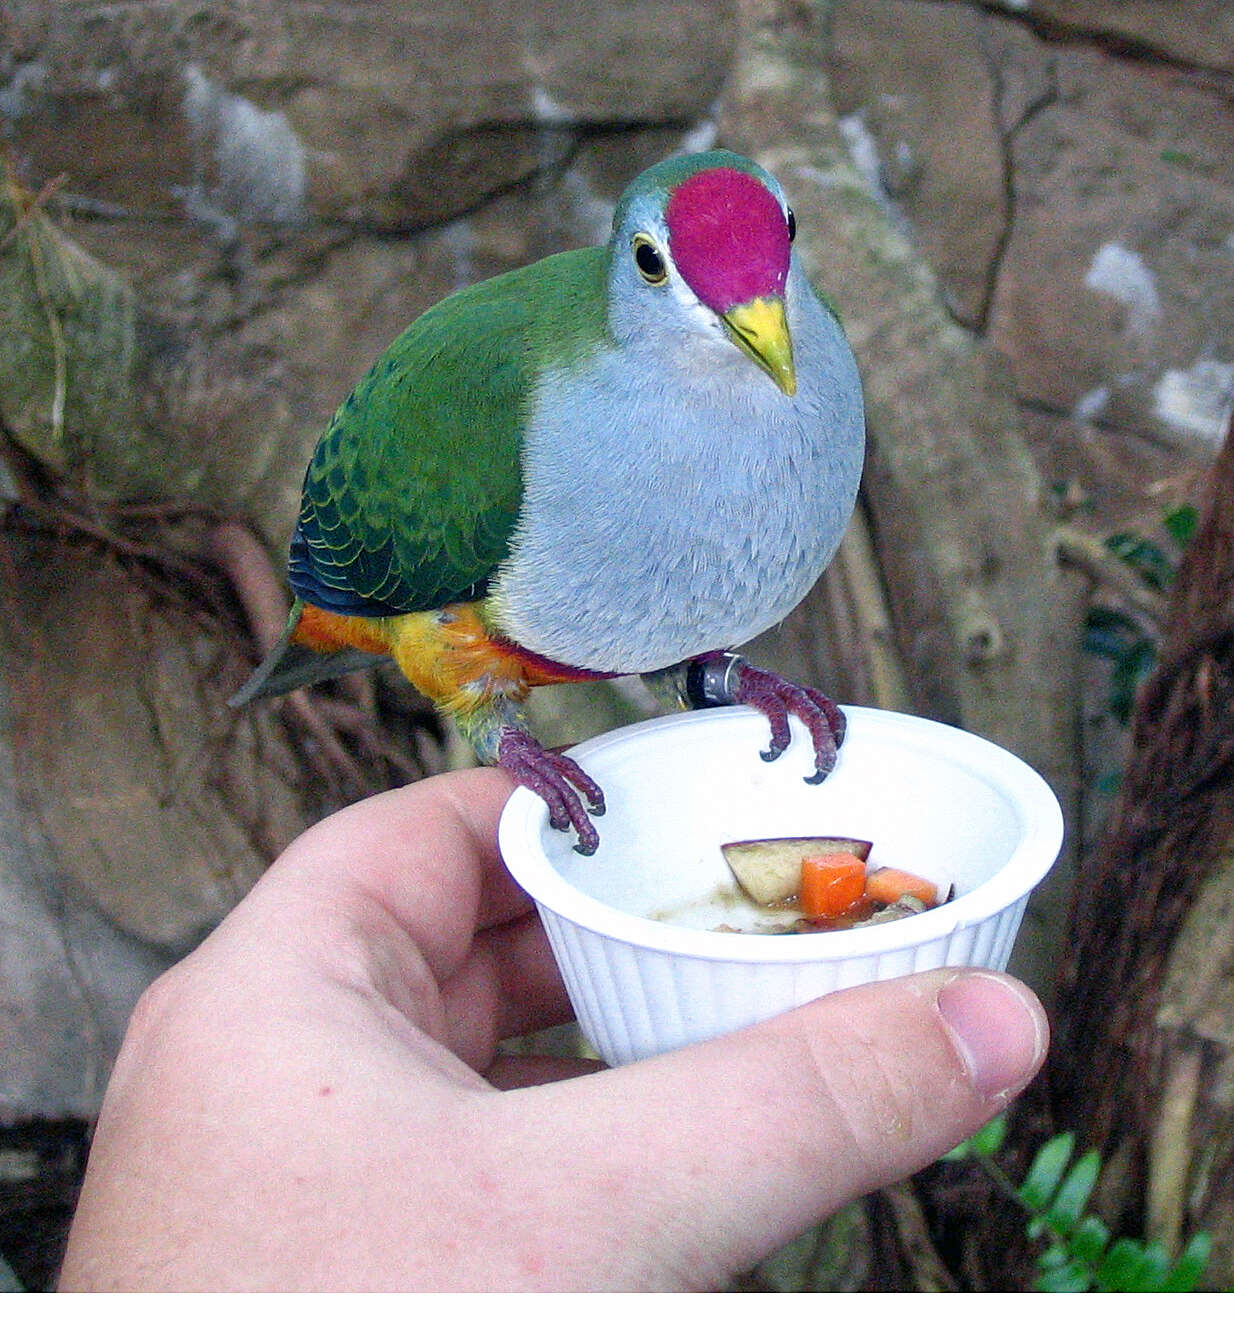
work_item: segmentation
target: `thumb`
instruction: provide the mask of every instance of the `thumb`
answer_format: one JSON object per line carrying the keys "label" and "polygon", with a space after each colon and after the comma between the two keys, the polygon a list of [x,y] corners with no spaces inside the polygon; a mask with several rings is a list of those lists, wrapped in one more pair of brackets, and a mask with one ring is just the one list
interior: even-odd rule
{"label": "thumb", "polygon": [[560,1108],[553,1159],[569,1171],[574,1214],[586,1220],[589,1197],[599,1194],[611,1230],[614,1213],[621,1216],[622,1261],[633,1273],[614,1287],[708,1287],[752,1265],[858,1195],[905,1177],[939,1157],[1004,1107],[1030,1081],[1043,1060],[1049,1033],[1044,1012],[1031,992],[1011,978],[989,972],[945,969],[836,993],[750,1029],[667,1055],[563,1084],[574,1089],[576,1121],[563,1134]]}

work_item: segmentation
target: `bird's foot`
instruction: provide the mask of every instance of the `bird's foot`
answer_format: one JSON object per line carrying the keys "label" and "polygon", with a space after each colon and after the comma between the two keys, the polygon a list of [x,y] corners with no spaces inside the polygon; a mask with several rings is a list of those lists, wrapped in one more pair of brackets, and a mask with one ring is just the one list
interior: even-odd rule
{"label": "bird's foot", "polygon": [[[546,749],[523,728],[508,726],[502,731],[495,762],[508,771],[518,783],[536,793],[547,803],[551,827],[563,831],[574,830],[578,837],[575,850],[586,857],[594,854],[599,845],[599,835],[588,814],[598,816],[605,812],[603,791],[576,762],[566,755]],[[587,806],[585,810],[581,798],[585,798]]]}
{"label": "bird's foot", "polygon": [[795,714],[811,734],[814,751],[815,772],[805,778],[807,783],[816,784],[822,782],[835,766],[838,750],[845,736],[846,720],[836,703],[816,689],[795,684],[773,673],[742,662],[737,678],[737,700],[762,712],[770,721],[772,734],[769,749],[760,754],[765,761],[772,761],[779,757],[790,742],[789,714]]}
{"label": "bird's foot", "polygon": [[838,750],[845,736],[846,720],[837,704],[817,689],[796,684],[774,673],[750,664],[737,654],[717,652],[694,659],[687,682],[687,691],[693,705],[745,704],[766,715],[771,725],[770,747],[760,754],[765,761],[776,760],[790,744],[789,715],[796,715],[807,728],[813,742],[815,771],[805,781],[814,784],[822,782],[835,766]]}

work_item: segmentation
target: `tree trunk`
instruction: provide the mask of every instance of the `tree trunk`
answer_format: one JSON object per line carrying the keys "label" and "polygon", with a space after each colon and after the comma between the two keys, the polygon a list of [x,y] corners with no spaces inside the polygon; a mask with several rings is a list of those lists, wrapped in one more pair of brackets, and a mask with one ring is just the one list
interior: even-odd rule
{"label": "tree trunk", "polygon": [[1121,1214],[1144,1220],[1146,1232],[1176,1249],[1184,1233],[1201,1225],[1213,1231],[1217,1247],[1208,1282],[1228,1287],[1234,1277],[1234,1086],[1234,769],[1234,423],[1210,478],[1206,507],[1175,581],[1157,667],[1138,695],[1129,756],[1117,798],[1077,889],[1051,1074],[1056,1125],[1077,1130],[1085,1144],[1102,1148],[1118,1168],[1138,1174],[1105,1191]]}

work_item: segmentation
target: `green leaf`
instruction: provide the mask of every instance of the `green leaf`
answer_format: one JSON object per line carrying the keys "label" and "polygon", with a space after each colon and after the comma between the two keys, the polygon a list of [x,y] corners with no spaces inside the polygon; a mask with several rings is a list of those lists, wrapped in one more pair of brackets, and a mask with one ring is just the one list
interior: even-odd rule
{"label": "green leaf", "polygon": [[1090,1264],[1096,1264],[1108,1246],[1111,1234],[1103,1221],[1095,1216],[1088,1216],[1077,1225],[1069,1239],[1068,1246],[1071,1253],[1075,1258]]}
{"label": "green leaf", "polygon": [[1115,556],[1137,571],[1147,584],[1157,590],[1165,590],[1173,579],[1175,569],[1166,555],[1156,543],[1134,533],[1118,532],[1106,538],[1105,545]]}
{"label": "green leaf", "polygon": [[1120,610],[1094,604],[1086,612],[1083,645],[1087,652],[1115,660],[1123,656],[1128,649],[1144,636],[1144,630],[1139,621]]}
{"label": "green leaf", "polygon": [[[1212,1241],[1207,1233],[1196,1233],[1175,1262],[1159,1243],[1146,1244],[1130,1238],[1119,1238],[1110,1245],[1111,1231],[1098,1215],[1084,1213],[1101,1172],[1101,1157],[1095,1149],[1072,1161],[1076,1136],[1070,1132],[1057,1135],[1041,1146],[1015,1196],[1030,1216],[1025,1231],[1030,1240],[1050,1235],[1037,1255],[1034,1290],[1044,1292],[1084,1292],[1096,1289],[1105,1292],[1191,1292],[1199,1285],[1209,1258]],[[957,1159],[976,1156],[987,1162],[987,1171],[1010,1192],[1010,1185],[992,1162],[1005,1143],[1008,1125],[1005,1114],[1000,1114],[942,1158]]]}
{"label": "green leaf", "polygon": [[1161,1292],[1190,1292],[1196,1289],[1206,1268],[1211,1250],[1211,1236],[1206,1232],[1199,1232],[1190,1241],[1162,1283]]}
{"label": "green leaf", "polygon": [[1034,1284],[1035,1291],[1058,1293],[1077,1293],[1089,1291],[1092,1286],[1093,1278],[1091,1271],[1080,1262],[1070,1261],[1066,1264],[1039,1272]]}
{"label": "green leaf", "polygon": [[1167,511],[1163,519],[1163,524],[1176,545],[1184,549],[1190,544],[1198,527],[1199,517],[1197,508],[1190,504],[1177,506]]}
{"label": "green leaf", "polygon": [[1072,1255],[1067,1244],[1062,1242],[1055,1242],[1043,1250],[1038,1257],[1036,1263],[1039,1272],[1057,1269],[1072,1262]]}
{"label": "green leaf", "polygon": [[1152,668],[1156,660],[1156,646],[1149,638],[1142,638],[1127,649],[1114,665],[1110,680],[1110,707],[1112,712],[1121,723],[1128,723],[1133,709],[1136,695],[1143,680]]}
{"label": "green leaf", "polygon": [[1085,612],[1085,624],[1089,629],[1117,634],[1139,636],[1143,631],[1143,627],[1138,619],[1123,609],[1100,604],[1091,604]]}
{"label": "green leaf", "polygon": [[1075,1139],[1073,1133],[1067,1132],[1052,1138],[1040,1148],[1019,1190],[1020,1199],[1030,1211],[1040,1212],[1045,1210],[1055,1192],[1070,1161]]}
{"label": "green leaf", "polygon": [[991,1158],[998,1154],[1005,1143],[1008,1127],[1005,1111],[989,1121],[972,1136],[959,1144],[940,1158],[945,1161],[953,1162],[975,1156]]}
{"label": "green leaf", "polygon": [[1100,1290],[1110,1292],[1135,1291],[1144,1257],[1144,1248],[1136,1241],[1126,1238],[1120,1238],[1114,1242],[1097,1267],[1096,1282]]}
{"label": "green leaf", "polygon": [[997,1115],[982,1127],[971,1139],[972,1148],[976,1154],[991,1159],[1000,1152],[1005,1142],[1008,1130],[1008,1121],[1005,1111]]}
{"label": "green leaf", "polygon": [[1085,631],[1082,644],[1084,651],[1088,654],[1113,661],[1118,661],[1124,656],[1132,643],[1126,636],[1119,632],[1088,626]]}
{"label": "green leaf", "polygon": [[1091,1150],[1075,1162],[1059,1187],[1051,1203],[1043,1214],[1050,1227],[1063,1236],[1069,1235],[1083,1213],[1101,1170],[1101,1160],[1099,1152]]}
{"label": "green leaf", "polygon": [[1161,1291],[1170,1270],[1170,1262],[1168,1254],[1160,1244],[1153,1242],[1145,1247],[1134,1291],[1155,1292]]}

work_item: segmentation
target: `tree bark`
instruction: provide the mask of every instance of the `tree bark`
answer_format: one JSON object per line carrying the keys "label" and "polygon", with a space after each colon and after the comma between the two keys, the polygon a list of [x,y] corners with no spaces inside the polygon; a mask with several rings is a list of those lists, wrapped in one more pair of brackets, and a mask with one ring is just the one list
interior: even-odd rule
{"label": "tree bark", "polygon": [[1109,1190],[1122,1212],[1144,1220],[1148,1232],[1176,1249],[1185,1233],[1201,1225],[1213,1230],[1218,1243],[1209,1282],[1227,1286],[1234,1271],[1234,1154],[1229,1136],[1234,1109],[1231,1067],[1234,1057],[1234,872],[1234,423],[1212,473],[1197,533],[1184,555],[1173,589],[1157,666],[1139,694],[1133,718],[1129,754],[1118,796],[1076,891],[1051,1072],[1056,1125],[1076,1129],[1086,1145],[1100,1147],[1121,1166],[1143,1174]]}

